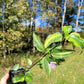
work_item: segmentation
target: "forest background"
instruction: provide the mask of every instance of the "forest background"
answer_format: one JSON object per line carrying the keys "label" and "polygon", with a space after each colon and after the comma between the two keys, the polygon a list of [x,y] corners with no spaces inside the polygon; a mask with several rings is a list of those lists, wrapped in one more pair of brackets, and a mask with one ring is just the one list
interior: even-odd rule
{"label": "forest background", "polygon": [[[63,25],[69,25],[73,27],[73,32],[74,30],[78,32],[81,31],[84,27],[84,4],[83,0],[49,0],[19,0],[21,1],[15,0],[1,0],[0,3],[0,56],[4,55],[4,58],[6,58],[6,54],[10,54],[14,52],[20,52],[24,51],[26,52],[27,50],[32,51],[33,45],[32,36],[32,32],[35,31],[44,39],[45,39],[45,37],[51,33],[57,32],[61,32],[62,34],[62,29],[61,29]],[[77,21],[78,19],[78,23]]]}

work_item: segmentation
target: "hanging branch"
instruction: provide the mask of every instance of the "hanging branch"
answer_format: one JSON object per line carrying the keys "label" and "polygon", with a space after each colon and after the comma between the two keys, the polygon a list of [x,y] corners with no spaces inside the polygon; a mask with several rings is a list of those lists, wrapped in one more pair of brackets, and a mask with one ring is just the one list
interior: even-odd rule
{"label": "hanging branch", "polygon": [[75,32],[77,32],[78,22],[79,17],[81,8],[83,3],[83,0],[81,0],[81,4],[80,5],[80,0],[79,1],[78,6],[78,10],[76,23]]}

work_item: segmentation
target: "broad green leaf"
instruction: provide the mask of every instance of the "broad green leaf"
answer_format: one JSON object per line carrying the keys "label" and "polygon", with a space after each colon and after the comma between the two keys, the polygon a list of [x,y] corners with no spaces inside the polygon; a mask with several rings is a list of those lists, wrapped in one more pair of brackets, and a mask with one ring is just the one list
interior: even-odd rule
{"label": "broad green leaf", "polygon": [[13,83],[22,82],[24,81],[24,74],[23,73],[19,73],[19,74],[13,77],[12,79]]}
{"label": "broad green leaf", "polygon": [[23,70],[24,68],[27,72],[29,69],[29,68],[25,66],[23,66]]}
{"label": "broad green leaf", "polygon": [[55,48],[57,49],[61,49],[62,48],[62,44],[60,44]]}
{"label": "broad green leaf", "polygon": [[32,80],[32,78],[33,74],[29,72],[26,72],[25,75],[25,81],[27,81],[27,82]]}
{"label": "broad green leaf", "polygon": [[73,50],[75,49],[75,46],[72,42]]}
{"label": "broad green leaf", "polygon": [[84,39],[80,37],[79,39],[81,42],[83,46],[84,49]]}
{"label": "broad green leaf", "polygon": [[54,42],[52,46],[51,44],[51,48],[54,48],[58,45],[55,43]]}
{"label": "broad green leaf", "polygon": [[74,32],[69,35],[74,35],[76,37],[80,38],[80,34],[75,32]]}
{"label": "broad green leaf", "polygon": [[29,59],[27,59],[27,63],[29,66],[32,65],[32,61]]}
{"label": "broad green leaf", "polygon": [[74,45],[80,48],[81,49],[83,49],[83,43],[80,37],[77,33],[71,33],[69,37],[68,41],[72,42],[73,44]]}
{"label": "broad green leaf", "polygon": [[14,65],[14,66],[12,70],[18,70],[19,68],[19,64],[18,64]]}
{"label": "broad green leaf", "polygon": [[50,53],[51,48],[47,48],[46,51],[46,53]]}
{"label": "broad green leaf", "polygon": [[64,31],[65,34],[69,34],[72,30],[72,26],[63,26],[62,31]]}
{"label": "broad green leaf", "polygon": [[72,26],[63,26],[62,31],[64,31],[65,36],[65,40],[67,40],[69,36],[69,34],[72,30]]}
{"label": "broad green leaf", "polygon": [[55,44],[50,47],[52,48],[46,48],[46,53],[49,54],[51,49],[52,49],[57,46],[55,45],[57,44]]}
{"label": "broad green leaf", "polygon": [[55,60],[51,59],[48,55],[45,57],[48,62],[50,63],[51,62]]}
{"label": "broad green leaf", "polygon": [[82,41],[83,47],[84,49],[84,39],[82,38],[79,39]]}
{"label": "broad green leaf", "polygon": [[44,67],[47,74],[49,75],[51,71],[50,65],[45,57],[44,56],[43,63]]}
{"label": "broad green leaf", "polygon": [[30,72],[26,72],[25,75],[29,75],[32,76],[34,75]]}
{"label": "broad green leaf", "polygon": [[54,58],[59,59],[65,58],[66,57],[72,54],[73,52],[73,50],[61,49],[53,49],[51,52],[51,54]]}
{"label": "broad green leaf", "polygon": [[44,45],[43,44],[38,36],[34,33],[33,32],[33,37],[35,45],[37,49],[37,50],[41,51],[45,51]]}
{"label": "broad green leaf", "polygon": [[47,37],[45,41],[44,47],[47,48],[48,46],[54,42],[58,42],[62,40],[62,35],[58,32],[53,34],[52,34]]}

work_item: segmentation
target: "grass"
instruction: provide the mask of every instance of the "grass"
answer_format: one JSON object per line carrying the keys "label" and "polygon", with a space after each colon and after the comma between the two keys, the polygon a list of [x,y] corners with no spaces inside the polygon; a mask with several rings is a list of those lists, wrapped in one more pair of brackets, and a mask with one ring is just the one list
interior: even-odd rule
{"label": "grass", "polygon": [[[58,66],[56,68],[52,69],[51,73],[48,77],[48,74],[47,76],[44,69],[40,69],[37,65],[32,68],[31,71],[32,72],[34,76],[33,75],[33,79],[30,83],[29,81],[28,84],[84,84],[84,51],[84,49],[82,54],[80,54],[80,49],[78,48],[76,48],[76,52],[75,52],[70,56],[66,58],[65,57],[65,62],[63,62]],[[13,66],[3,67],[1,64],[0,66],[0,77],[1,79],[4,75],[4,74],[8,72],[8,70]],[[71,45],[67,45],[66,49],[67,48],[72,48]],[[33,57],[34,56],[31,56],[31,60]],[[34,59],[37,58],[36,56]]]}

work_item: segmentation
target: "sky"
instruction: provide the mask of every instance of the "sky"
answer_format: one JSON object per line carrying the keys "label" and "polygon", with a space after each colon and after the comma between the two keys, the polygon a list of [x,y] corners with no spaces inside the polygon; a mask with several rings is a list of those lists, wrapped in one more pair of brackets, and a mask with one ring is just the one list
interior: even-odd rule
{"label": "sky", "polygon": [[[42,21],[40,13],[41,11],[40,10],[40,6],[38,6],[39,9],[38,14],[35,20],[35,27],[40,27],[38,26],[42,27],[47,25],[47,22],[46,21]],[[24,25],[27,25],[31,24],[32,26],[33,18],[31,18],[32,22],[31,23],[28,21],[27,20],[27,24],[25,23]],[[81,26],[78,26],[78,31],[81,31]],[[80,15],[79,17],[80,19],[84,18],[84,16]],[[76,20],[77,19],[77,15],[74,15],[74,19]],[[84,24],[84,21],[79,20],[80,23]],[[84,12],[84,9],[83,9],[79,12]],[[73,0],[73,2],[77,1],[78,0]],[[33,0],[29,1],[31,2]],[[75,29],[74,27],[73,29]],[[63,8],[63,7],[62,6],[62,8]],[[74,24],[75,24],[75,23],[74,22]]]}
{"label": "sky", "polygon": [[[47,25],[47,22],[46,21],[42,21],[40,13],[41,11],[40,10],[40,6],[38,6],[39,9],[38,14],[35,20],[35,27],[40,27],[38,26],[42,27]],[[32,26],[32,22],[30,23],[27,19],[27,23],[24,22],[24,26],[27,25],[31,24]],[[84,18],[84,16],[79,15],[81,16],[79,16],[80,19]],[[84,24],[84,21],[79,20],[80,23]],[[74,19],[77,19],[77,15],[74,15]],[[83,8],[80,12],[82,13],[83,12],[84,14],[84,10]],[[29,0],[31,4],[32,1],[33,0]],[[78,0],[73,0],[73,2],[77,1]],[[78,28],[81,29],[80,25]],[[33,21],[33,18],[30,19]],[[39,3],[39,5],[40,5],[40,4]],[[62,6],[62,8],[63,8],[63,7]]]}

